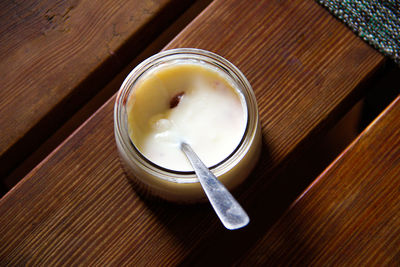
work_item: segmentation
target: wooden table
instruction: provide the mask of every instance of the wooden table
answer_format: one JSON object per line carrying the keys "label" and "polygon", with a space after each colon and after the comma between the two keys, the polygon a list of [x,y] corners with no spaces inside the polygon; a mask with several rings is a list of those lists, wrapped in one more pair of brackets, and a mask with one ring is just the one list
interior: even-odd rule
{"label": "wooden table", "polygon": [[[114,93],[103,89],[111,79],[146,48],[150,46],[147,56],[157,51],[157,47],[151,47],[151,43],[175,20],[192,5],[194,1],[174,0],[144,1],[140,0],[118,1],[105,0],[94,3],[90,1],[72,1],[30,1],[22,3],[15,1],[4,1],[1,8],[0,39],[0,79],[2,83],[0,94],[0,127],[5,134],[0,134],[0,177],[6,176],[27,157],[31,154],[81,108],[91,99],[99,95],[101,104]],[[7,186],[13,185],[12,181],[6,180]],[[61,142],[60,138],[56,136],[54,142]],[[200,1],[200,6],[210,1]],[[48,149],[41,154],[49,154]],[[65,138],[63,133],[57,133]],[[162,44],[163,40],[157,42]]]}
{"label": "wooden table", "polygon": [[[373,124],[302,194],[301,193],[317,176],[318,168],[308,168],[306,159],[316,151],[316,146],[365,93],[369,81],[378,74],[385,62],[384,57],[363,42],[319,5],[312,1],[229,1],[215,0],[169,43],[164,49],[180,47],[197,47],[218,53],[239,67],[252,84],[259,106],[263,138],[263,152],[256,168],[243,186],[236,191],[235,195],[249,213],[252,221],[248,227],[234,232],[224,229],[208,205],[176,205],[160,201],[150,201],[139,197],[120,166],[113,137],[113,96],[108,100],[2,198],[0,206],[0,265],[76,265],[145,265],[205,264],[289,263],[337,263],[366,262],[373,256],[366,251],[382,251],[382,240],[391,246],[379,257],[374,257],[375,263],[399,263],[399,235],[395,235],[399,222],[398,218],[391,219],[400,208],[395,192],[398,188],[399,154],[398,100]],[[22,118],[24,140],[31,140],[39,131],[44,131],[42,121],[52,122],[46,114],[56,117],[64,112],[56,107],[58,102],[72,110],[81,104],[78,95],[92,85],[100,89],[119,69],[98,73],[104,80],[99,83],[93,79],[82,79],[101,69],[106,70],[112,55],[87,68],[83,59],[66,65],[82,77],[72,79],[65,68],[50,68],[45,72],[48,77],[65,77],[61,81],[73,89],[59,88],[59,100],[47,97],[53,106],[44,108],[40,102],[32,104],[32,110],[41,110],[41,114],[25,111],[37,119]],[[124,16],[102,16],[96,13],[82,28],[88,31],[97,31],[96,18],[107,23],[124,21]],[[175,5],[183,10],[187,7],[177,1],[164,1],[150,13],[157,22],[160,13],[170,17],[179,13],[162,12]],[[374,183],[375,175],[366,175],[375,166],[376,156],[384,163],[376,172],[385,172],[381,182]],[[32,77],[23,88],[32,87],[28,94],[37,94],[42,80]],[[119,44],[122,49],[138,40],[137,30],[132,31]],[[362,163],[356,180],[342,174],[357,162]],[[344,254],[337,240],[350,250],[365,241],[368,250]],[[132,8],[115,6],[115,14],[122,12],[128,17],[131,12],[137,12],[132,1]],[[104,88],[118,88],[118,81],[126,74],[125,70]],[[371,158],[362,158],[369,147],[380,148]],[[334,237],[328,232],[337,225],[331,218],[336,218],[340,228]],[[82,2],[76,8],[85,14],[91,9]],[[368,233],[369,226],[382,226],[385,236],[378,229]],[[10,110],[17,98],[11,102],[3,101],[2,105]],[[357,182],[364,179],[375,184],[366,187]],[[378,206],[381,202],[391,207],[386,213]],[[11,134],[15,139],[14,143],[26,144],[16,134]],[[23,65],[24,58],[15,54],[18,64]],[[391,138],[390,145],[385,146],[381,138]],[[75,45],[83,50],[90,48],[84,43]],[[373,221],[369,215],[383,217],[378,221]],[[64,51],[62,47],[55,47],[53,53]],[[186,12],[192,13],[203,9],[197,7]],[[353,186],[358,193],[357,198],[351,193]],[[19,152],[20,146],[7,145]],[[49,78],[47,83],[60,84]],[[5,125],[10,129],[11,118]],[[361,225],[365,231],[356,230]],[[71,16],[83,16],[71,12]],[[135,60],[127,68],[137,64]],[[55,128],[65,119],[60,119]],[[99,36],[99,42],[105,39]]]}
{"label": "wooden table", "polygon": [[281,218],[255,244],[252,248],[242,255],[238,262],[242,264],[259,265],[296,265],[387,266],[397,266],[400,262],[400,123],[400,95],[301,195],[293,203]]}

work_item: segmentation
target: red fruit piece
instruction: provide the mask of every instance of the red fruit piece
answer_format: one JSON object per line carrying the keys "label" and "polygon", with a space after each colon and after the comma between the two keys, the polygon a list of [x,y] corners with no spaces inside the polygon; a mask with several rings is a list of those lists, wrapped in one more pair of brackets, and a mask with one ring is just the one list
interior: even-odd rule
{"label": "red fruit piece", "polygon": [[184,92],[181,92],[175,95],[175,96],[171,98],[170,103],[170,107],[171,109],[176,107],[179,103],[184,94]]}

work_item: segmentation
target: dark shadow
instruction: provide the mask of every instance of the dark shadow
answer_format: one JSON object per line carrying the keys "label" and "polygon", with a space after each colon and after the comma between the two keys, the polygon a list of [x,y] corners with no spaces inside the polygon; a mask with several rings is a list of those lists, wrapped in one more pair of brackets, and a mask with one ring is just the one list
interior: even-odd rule
{"label": "dark shadow", "polygon": [[[252,175],[244,185],[243,191],[238,194],[239,200],[247,211],[251,219],[250,224],[245,228],[235,231],[229,231],[225,229],[217,229],[212,235],[207,237],[195,251],[199,251],[199,253],[193,253],[186,258],[182,265],[199,266],[209,266],[213,265],[228,266],[235,264],[240,257],[262,238],[296,198],[312,181],[323,169],[325,166],[315,168],[310,172],[305,173],[303,169],[305,164],[310,164],[308,159],[304,157],[298,157],[304,160],[298,160],[290,159],[284,162],[277,168],[271,171],[272,164],[266,141],[264,140],[262,159],[257,166]],[[297,242],[290,235],[287,238],[288,245],[293,242]],[[201,254],[208,255],[202,258]],[[212,246],[208,245],[212,242]]]}
{"label": "dark shadow", "polygon": [[360,129],[361,131],[366,127],[388,106],[400,93],[400,67],[394,63],[390,61],[385,66],[386,71],[384,75],[376,80],[371,86],[366,95],[364,103],[363,112],[360,125]]}
{"label": "dark shadow", "polygon": [[[260,158],[263,159],[256,166],[244,183],[234,190],[232,193],[238,200],[249,214],[251,221],[249,225],[242,229],[231,231],[226,229],[219,220],[217,216],[208,202],[197,204],[178,204],[165,201],[148,195],[139,189],[135,183],[127,177],[134,191],[138,194],[141,199],[154,214],[163,226],[164,225],[176,237],[182,242],[183,246],[189,248],[200,246],[202,251],[203,246],[207,246],[208,242],[213,242],[214,238],[220,242],[232,242],[238,238],[240,239],[255,227],[259,228],[257,221],[255,213],[246,200],[247,196],[243,192],[251,190],[252,186],[259,178],[259,174],[264,172],[265,168],[270,165],[271,159],[267,143],[263,140],[262,154]],[[188,257],[187,263],[193,264],[190,257],[194,257],[194,263],[200,257],[202,261],[207,259],[199,255],[195,254],[191,254],[186,256]],[[249,240],[242,245],[246,245]],[[203,228],[202,232],[198,230]],[[187,250],[192,252],[192,249]],[[212,261],[212,258],[208,258]]]}

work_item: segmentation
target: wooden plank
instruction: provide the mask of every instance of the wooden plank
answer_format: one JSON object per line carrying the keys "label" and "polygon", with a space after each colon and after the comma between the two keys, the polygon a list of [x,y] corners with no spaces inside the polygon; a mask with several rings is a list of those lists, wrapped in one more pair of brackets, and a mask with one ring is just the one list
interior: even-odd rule
{"label": "wooden plank", "polygon": [[398,266],[400,262],[400,151],[400,95],[386,111],[381,114],[326,171],[305,191],[282,217],[263,237],[259,242],[240,259],[239,265],[294,266],[299,265],[314,266],[329,265],[352,266]]}
{"label": "wooden plank", "polygon": [[299,160],[306,149],[329,129],[361,96],[362,91],[360,85],[385,61],[382,56],[354,35],[344,26],[313,1],[228,1],[216,0],[166,47],[197,47],[213,51],[225,57],[240,68],[252,84],[258,100],[264,140],[262,157],[251,177],[236,195],[249,212],[252,222],[248,227],[236,232],[226,232],[208,205],[179,206],[140,198],[123,172],[119,163],[113,136],[113,98],[109,101],[2,199],[0,207],[0,258],[2,263],[12,265],[27,263],[53,265],[58,263],[71,264],[133,264],[164,265],[182,263],[201,263],[216,260],[222,262],[233,261],[264,233],[286,206],[284,200],[302,169],[293,169],[297,176],[279,176],[292,160]]}
{"label": "wooden plank", "polygon": [[203,10],[210,4],[211,0],[197,0],[189,8],[150,44],[114,78],[92,98],[73,115],[53,134],[44,142],[15,169],[7,177],[3,178],[5,189],[3,195],[9,190],[63,141],[109,99],[115,94],[126,77],[135,66],[148,57],[158,52],[166,45],[186,26]]}
{"label": "wooden plank", "polygon": [[118,73],[128,63],[189,6],[194,1],[171,0],[143,1],[139,0],[121,1],[107,0],[95,2],[86,0],[54,1],[2,1],[0,5],[0,79],[2,83],[0,94],[0,177],[4,177],[17,163],[35,149],[67,119]]}

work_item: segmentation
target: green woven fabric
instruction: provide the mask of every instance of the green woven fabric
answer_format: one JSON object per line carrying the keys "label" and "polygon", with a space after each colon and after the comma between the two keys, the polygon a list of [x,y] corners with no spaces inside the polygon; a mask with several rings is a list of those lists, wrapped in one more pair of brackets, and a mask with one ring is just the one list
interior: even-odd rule
{"label": "green woven fabric", "polygon": [[400,0],[322,0],[315,0],[318,2],[330,10],[329,11],[345,23],[356,33],[363,39],[372,45],[384,54],[390,57],[398,64],[400,64]]}

